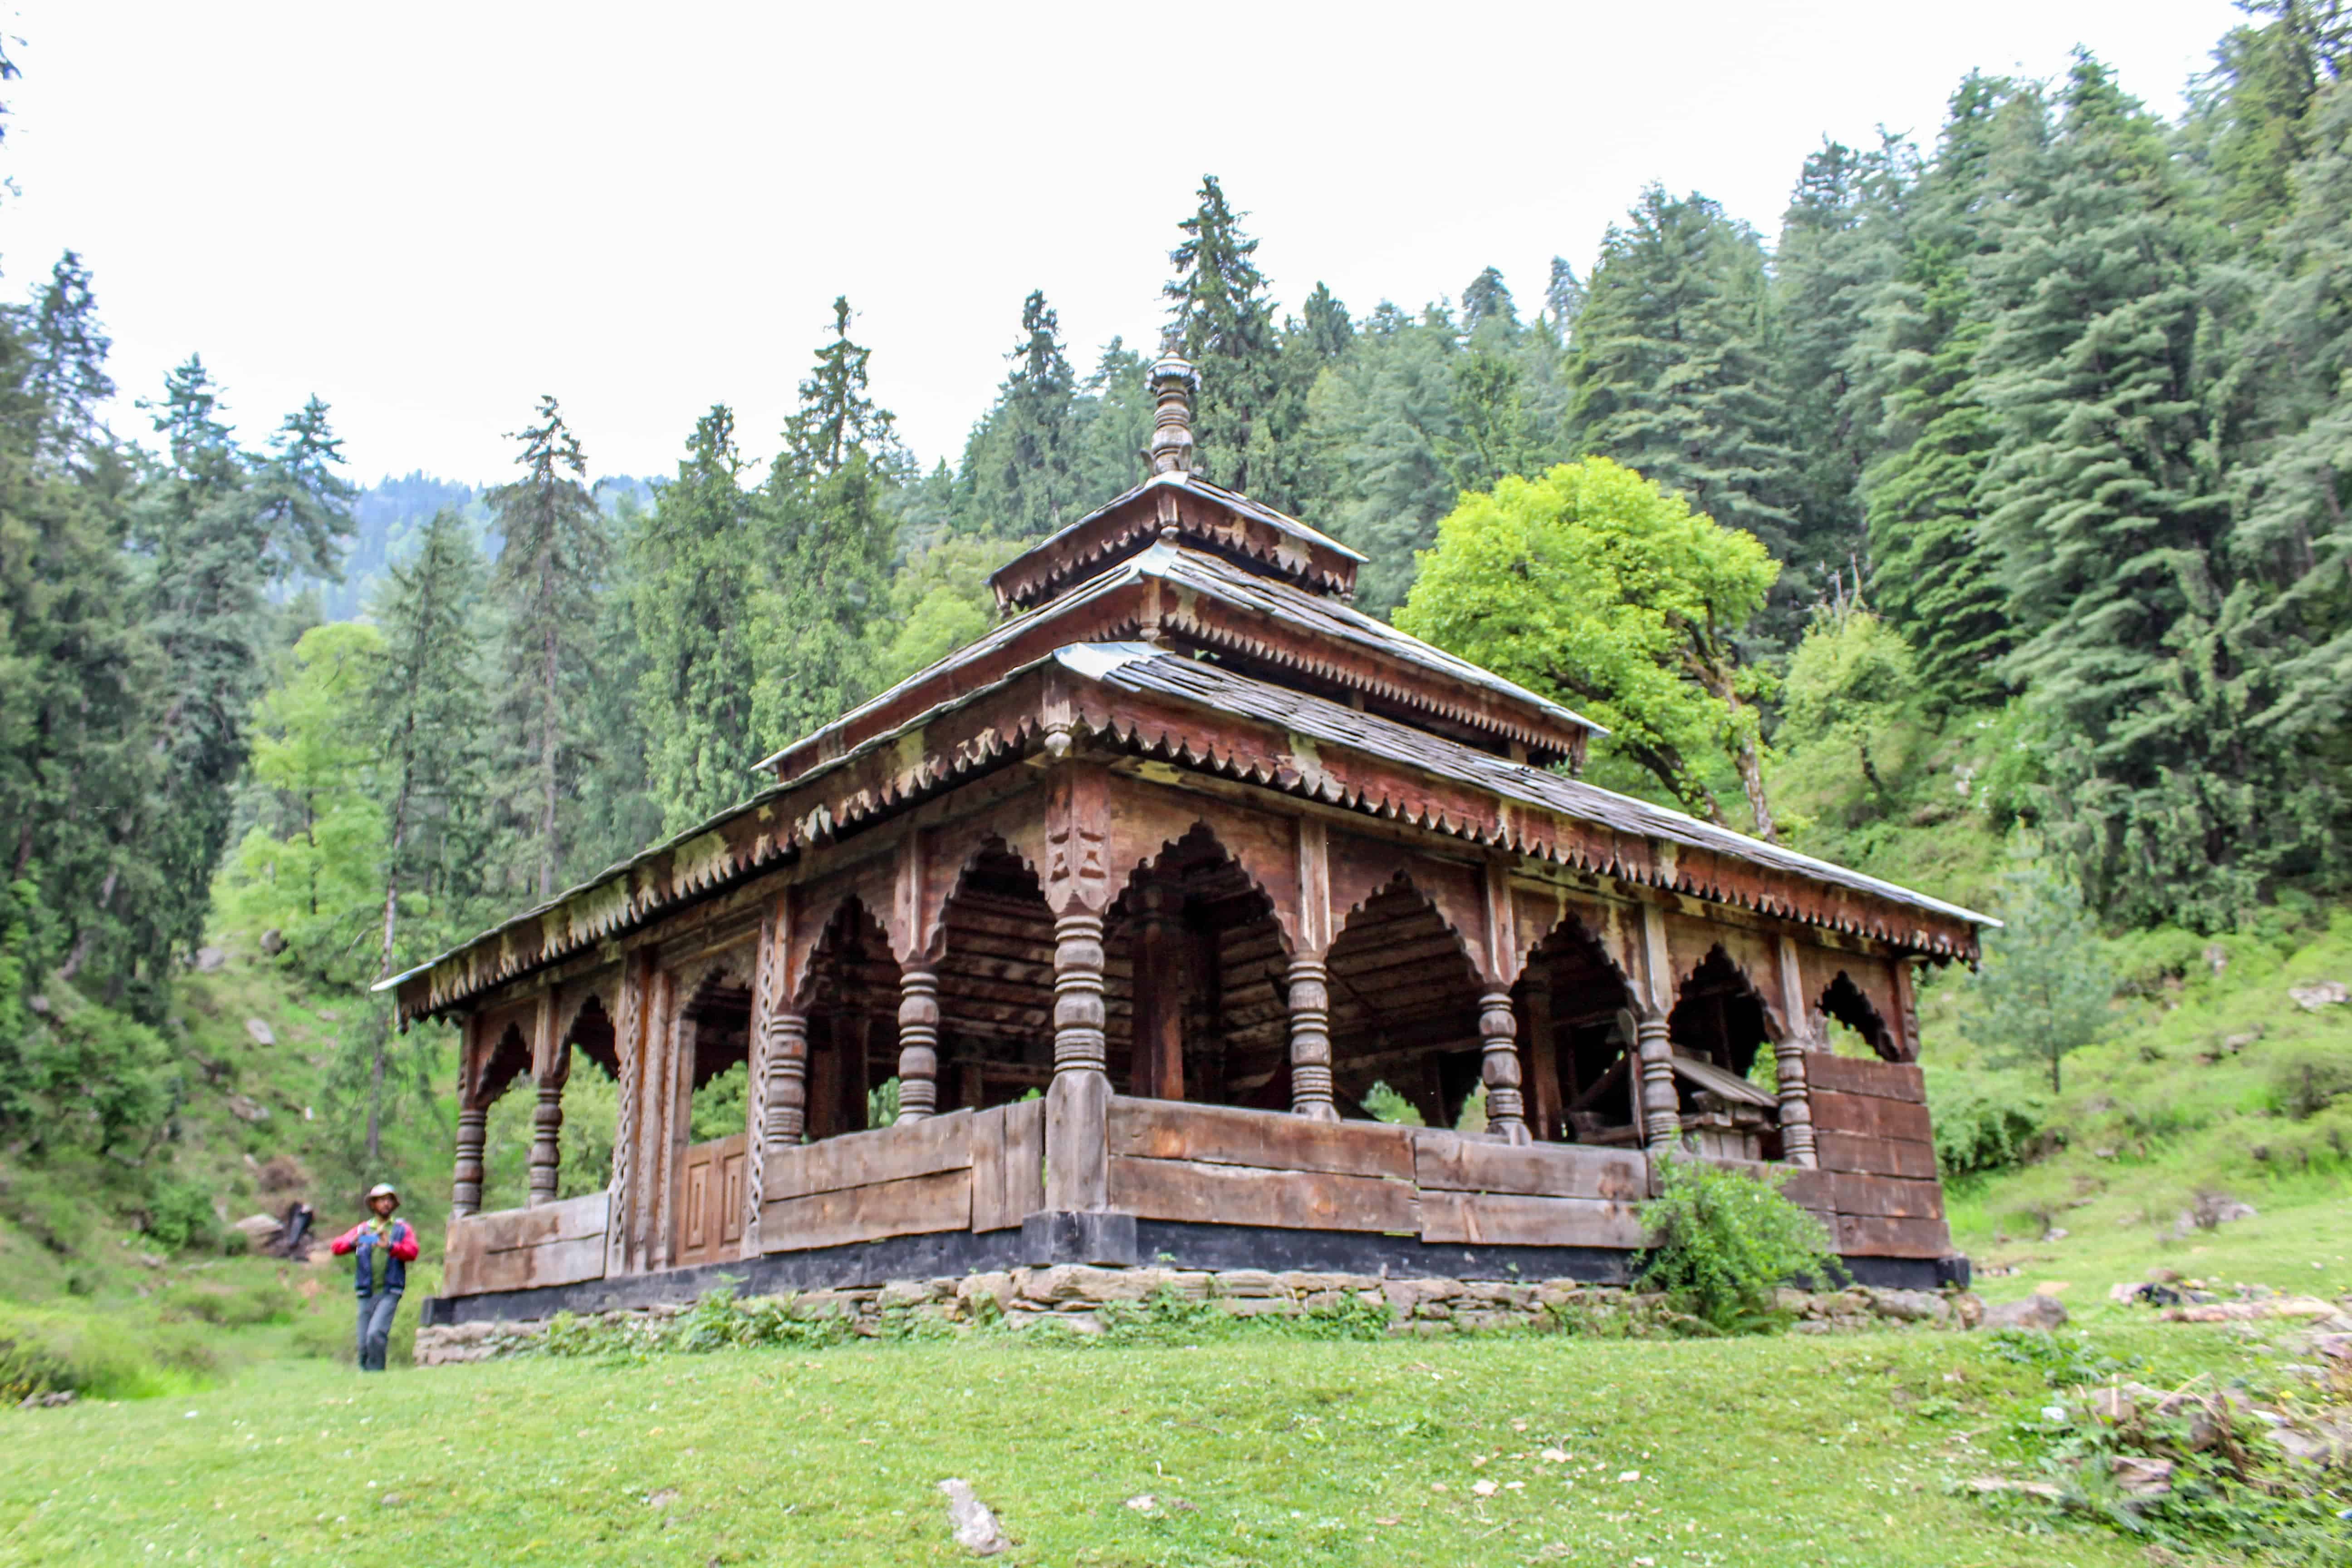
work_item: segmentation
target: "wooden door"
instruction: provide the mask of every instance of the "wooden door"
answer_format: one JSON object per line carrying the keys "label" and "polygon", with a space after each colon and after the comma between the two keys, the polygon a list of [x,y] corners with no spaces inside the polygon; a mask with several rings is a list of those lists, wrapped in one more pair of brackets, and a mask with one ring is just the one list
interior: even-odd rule
{"label": "wooden door", "polygon": [[687,1147],[681,1175],[677,1244],[673,1256],[677,1268],[734,1258],[739,1253],[746,1215],[746,1134],[739,1133],[724,1139]]}

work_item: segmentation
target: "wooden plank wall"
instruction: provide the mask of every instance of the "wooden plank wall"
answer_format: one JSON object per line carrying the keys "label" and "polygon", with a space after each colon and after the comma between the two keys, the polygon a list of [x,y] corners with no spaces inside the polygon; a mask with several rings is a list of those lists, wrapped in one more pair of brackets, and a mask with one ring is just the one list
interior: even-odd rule
{"label": "wooden plank wall", "polygon": [[453,1219],[446,1238],[443,1294],[457,1296],[582,1282],[604,1277],[610,1194],[600,1192],[557,1203]]}
{"label": "wooden plank wall", "polygon": [[985,1111],[960,1110],[904,1124],[835,1137],[769,1154],[765,1164],[761,1229],[761,1246],[768,1252],[807,1249],[905,1235],[965,1229],[984,1231],[1015,1227],[1043,1206],[1044,1104],[1040,1100],[1002,1106]]}
{"label": "wooden plank wall", "polygon": [[1829,1184],[1838,1250],[1849,1256],[1939,1258],[1950,1251],[1921,1069],[1917,1065],[1815,1054],[1806,1059],[1820,1172]]}

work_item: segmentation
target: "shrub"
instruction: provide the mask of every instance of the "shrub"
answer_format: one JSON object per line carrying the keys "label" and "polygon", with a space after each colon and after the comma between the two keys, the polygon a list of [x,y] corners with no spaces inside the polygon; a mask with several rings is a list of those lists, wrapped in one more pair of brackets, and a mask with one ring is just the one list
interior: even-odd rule
{"label": "shrub", "polygon": [[2283,1055],[2273,1068],[2270,1086],[2272,1101],[2290,1121],[2304,1121],[2319,1115],[2340,1099],[2352,1095],[2352,1059],[2341,1047],[2312,1047]]}
{"label": "shrub", "polygon": [[2037,1154],[2050,1102],[2016,1076],[1962,1073],[1930,1068],[1927,1077],[1938,1166],[1946,1177],[1993,1171],[2026,1163]]}
{"label": "shrub", "polygon": [[218,1233],[217,1220],[203,1187],[166,1173],[154,1181],[147,1202],[144,1232],[167,1251],[212,1245]]}
{"label": "shrub", "polygon": [[111,1314],[50,1310],[0,1303],[0,1399],[12,1405],[33,1394],[62,1389],[102,1398],[140,1398],[179,1393],[206,1384],[218,1368],[214,1350],[199,1336]]}
{"label": "shrub", "polygon": [[1843,1273],[1822,1223],[1777,1191],[1777,1184],[1693,1159],[1671,1158],[1660,1165],[1661,1194],[1642,1206],[1642,1221],[1657,1241],[1643,1258],[1637,1276],[1643,1288],[1667,1294],[1678,1309],[1717,1331],[1742,1331],[1776,1324],[1775,1292],[1784,1285],[1802,1282],[1821,1289],[1841,1280]]}

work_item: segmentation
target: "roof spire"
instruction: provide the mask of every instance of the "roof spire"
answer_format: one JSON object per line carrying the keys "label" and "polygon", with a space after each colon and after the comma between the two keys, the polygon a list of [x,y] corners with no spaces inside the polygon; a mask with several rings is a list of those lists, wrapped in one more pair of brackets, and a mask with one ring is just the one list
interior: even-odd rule
{"label": "roof spire", "polygon": [[1153,434],[1148,454],[1153,475],[1192,470],[1196,447],[1191,426],[1191,395],[1198,390],[1199,377],[1191,363],[1172,351],[1162,355],[1151,367],[1148,376],[1156,405]]}

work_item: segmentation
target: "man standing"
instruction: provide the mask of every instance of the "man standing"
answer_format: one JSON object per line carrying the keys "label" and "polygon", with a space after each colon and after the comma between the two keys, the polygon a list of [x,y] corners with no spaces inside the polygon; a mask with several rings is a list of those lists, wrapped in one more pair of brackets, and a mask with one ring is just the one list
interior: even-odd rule
{"label": "man standing", "polygon": [[394,1217],[400,1199],[390,1184],[379,1184],[369,1192],[367,1201],[373,1216],[332,1241],[330,1247],[336,1257],[356,1252],[357,1331],[360,1371],[384,1371],[390,1331],[405,1283],[405,1265],[418,1257],[418,1245],[413,1226]]}

